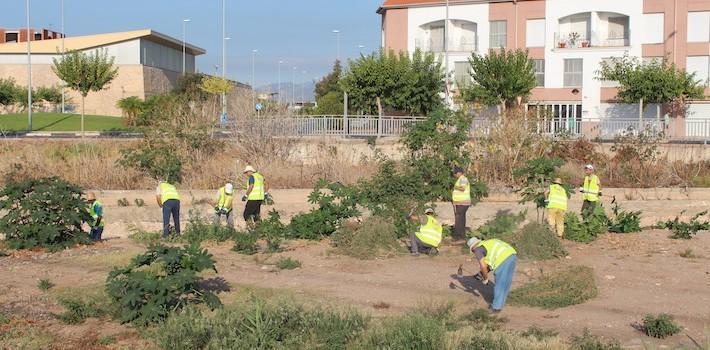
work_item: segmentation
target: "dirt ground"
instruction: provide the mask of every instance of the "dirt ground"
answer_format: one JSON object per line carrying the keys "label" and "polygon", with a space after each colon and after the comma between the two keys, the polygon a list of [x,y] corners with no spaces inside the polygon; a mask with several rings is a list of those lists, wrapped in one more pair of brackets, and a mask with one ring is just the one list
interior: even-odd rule
{"label": "dirt ground", "polygon": [[[506,306],[501,314],[508,319],[507,328],[521,331],[532,325],[556,329],[564,336],[579,334],[587,327],[594,334],[617,339],[628,348],[643,348],[649,344],[668,346],[691,343],[689,336],[701,342],[710,336],[710,235],[704,231],[692,240],[671,240],[667,231],[650,229],[636,234],[607,234],[589,245],[564,241],[569,257],[543,262],[520,260],[514,279],[514,288],[542,274],[550,274],[563,266],[586,265],[594,269],[600,293],[598,297],[586,303],[552,311],[523,307]],[[227,304],[246,290],[288,294],[292,297],[306,302],[313,301],[356,306],[375,315],[397,314],[425,303],[453,302],[460,312],[486,306],[493,291],[470,277],[478,270],[470,257],[462,253],[461,246],[446,243],[438,257],[400,257],[364,261],[334,254],[327,241],[317,242],[294,241],[284,244],[285,252],[273,255],[243,256],[230,251],[232,242],[205,245],[217,260],[218,274],[231,289],[220,294]],[[119,343],[141,348],[141,343],[133,329],[107,321],[91,320],[80,326],[66,326],[55,320],[50,313],[62,311],[50,294],[37,289],[38,279],[47,278],[56,284],[55,290],[70,288],[100,288],[111,266],[124,263],[144,247],[127,238],[130,227],[160,228],[160,213],[149,192],[105,192],[99,195],[106,207],[107,228],[102,243],[51,254],[40,252],[13,252],[9,257],[0,257],[0,310],[47,327],[50,331],[72,340],[81,334],[118,335]],[[682,192],[677,190],[636,192],[630,195],[628,190],[605,190],[606,202],[615,194],[625,209],[643,210],[643,226],[650,226],[658,220],[673,217],[685,209],[687,215],[710,208],[710,191]],[[648,313],[671,313],[684,328],[681,334],[662,341],[647,338],[632,326]],[[469,211],[469,226],[476,227],[502,209],[518,211],[526,208],[516,203],[512,195],[495,195]],[[275,208],[286,218],[309,208],[305,200],[307,190],[273,191],[277,202]],[[209,206],[200,203],[212,193],[196,192],[183,198],[182,217],[186,224],[189,209],[209,213]],[[304,266],[292,271],[278,271],[273,265],[280,255],[299,259]],[[125,197],[132,203],[134,198],[145,198],[147,207],[117,207],[116,200]],[[451,205],[441,203],[438,212],[443,222],[452,223]],[[698,258],[683,258],[678,254],[690,248]],[[464,262],[465,278],[458,278],[455,270]],[[528,207],[528,219],[535,220],[535,210]],[[579,210],[581,202],[573,201],[570,210]]]}

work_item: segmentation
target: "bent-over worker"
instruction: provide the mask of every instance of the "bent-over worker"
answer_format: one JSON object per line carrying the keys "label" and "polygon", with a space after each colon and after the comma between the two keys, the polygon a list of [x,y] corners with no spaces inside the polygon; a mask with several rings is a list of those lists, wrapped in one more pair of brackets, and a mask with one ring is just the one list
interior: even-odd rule
{"label": "bent-over worker", "polygon": [[442,239],[442,225],[436,220],[434,210],[428,207],[425,211],[426,217],[421,221],[417,216],[413,215],[411,218],[412,220],[419,221],[421,225],[418,231],[410,235],[411,249],[411,254],[414,256],[419,256],[419,250],[426,250],[428,254],[435,253]]}
{"label": "bent-over worker", "polygon": [[494,312],[500,312],[504,305],[512,284],[512,280],[517,262],[517,253],[515,249],[507,243],[497,239],[490,239],[482,241],[475,237],[468,240],[467,244],[470,250],[475,256],[479,263],[480,273],[484,284],[488,285],[491,271],[495,277],[494,298],[489,308]]}

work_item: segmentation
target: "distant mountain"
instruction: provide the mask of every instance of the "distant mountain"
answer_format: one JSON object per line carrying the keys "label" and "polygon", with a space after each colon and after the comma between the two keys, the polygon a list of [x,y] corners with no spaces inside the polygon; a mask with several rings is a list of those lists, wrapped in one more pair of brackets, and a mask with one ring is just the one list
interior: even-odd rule
{"label": "distant mountain", "polygon": [[[314,102],[314,92],[315,86],[314,82],[297,83],[292,87],[291,82],[282,82],[281,87],[281,97],[282,101],[292,101],[292,90],[295,96],[294,101],[297,102],[301,102],[302,96],[305,102]],[[278,83],[273,83],[268,85],[257,87],[256,91],[260,93],[277,93],[279,89]],[[278,100],[278,94],[273,97]]]}

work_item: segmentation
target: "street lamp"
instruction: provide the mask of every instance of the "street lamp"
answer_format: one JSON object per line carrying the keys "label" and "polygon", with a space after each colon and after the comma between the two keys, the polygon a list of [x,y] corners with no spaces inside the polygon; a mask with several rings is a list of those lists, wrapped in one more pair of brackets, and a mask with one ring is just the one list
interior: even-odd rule
{"label": "street lamp", "polygon": [[[64,60],[65,54],[65,40],[64,15],[64,0],[61,0],[60,4],[61,26],[61,36],[62,34],[61,43],[62,61]],[[61,113],[64,114],[65,112],[65,89],[66,83],[62,80],[61,93],[62,91],[61,102]]]}
{"label": "street lamp", "polygon": [[[222,78],[226,80],[226,42],[232,38],[228,37],[224,36],[226,37],[223,37],[223,57],[222,74]],[[225,116],[227,112],[226,93],[223,92],[221,95],[222,112],[222,116]]]}
{"label": "street lamp", "polygon": [[447,106],[449,103],[449,56],[448,52],[449,46],[448,48],[449,25],[449,0],[446,0],[446,7],[444,33],[444,53],[445,59],[444,57],[445,63],[445,99]]}
{"label": "street lamp", "polygon": [[27,36],[27,52],[28,74],[28,84],[27,88],[28,96],[28,132],[32,132],[32,75],[31,68],[32,70],[31,57],[31,42],[32,38],[30,26],[30,0],[26,0],[26,13],[27,17],[26,20],[27,30],[26,28]]}
{"label": "street lamp", "polygon": [[338,29],[334,30],[333,29],[332,33],[336,34],[336,60],[340,60],[340,30],[336,30]]}
{"label": "street lamp", "polygon": [[362,56],[362,49],[365,48],[365,45],[359,44],[358,47],[360,53]]}
{"label": "street lamp", "polygon": [[295,107],[295,75],[297,68],[295,65],[292,70],[292,94],[291,103],[292,111]]}
{"label": "street lamp", "polygon": [[256,54],[258,51],[257,49],[253,49],[252,52],[252,85],[252,108],[255,108],[256,104],[255,85],[255,58]]}
{"label": "street lamp", "polygon": [[281,87],[281,65],[285,62],[281,60],[279,60],[278,63],[278,101],[279,105],[281,104],[282,100],[281,94],[282,96]]}
{"label": "street lamp", "polygon": [[301,103],[302,109],[305,105],[304,94],[305,76],[307,72],[306,73],[306,69],[301,72],[303,76],[303,82],[301,85]]}
{"label": "street lamp", "polygon": [[183,19],[182,28],[183,30],[182,35],[183,33],[182,40],[182,75],[184,76],[186,72],[186,27],[187,23],[191,21],[190,19]]}

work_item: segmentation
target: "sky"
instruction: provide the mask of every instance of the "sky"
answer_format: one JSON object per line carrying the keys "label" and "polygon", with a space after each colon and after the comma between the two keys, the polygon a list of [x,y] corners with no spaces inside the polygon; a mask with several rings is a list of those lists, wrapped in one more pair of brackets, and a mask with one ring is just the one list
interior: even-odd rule
{"label": "sky", "polygon": [[[330,71],[337,54],[337,36],[331,31],[340,30],[340,58],[345,61],[349,58],[357,58],[360,54],[378,50],[380,43],[380,16],[375,12],[383,0],[226,0],[227,34],[231,39],[227,41],[227,77],[251,84],[252,50],[258,50],[255,57],[255,87],[278,82],[278,61],[282,59],[282,83],[291,82],[293,75],[293,66],[297,67],[295,83],[299,84],[323,76]],[[222,0],[64,0],[65,34],[73,36],[149,28],[181,40],[183,19],[188,18],[186,41],[207,50],[207,54],[197,57],[198,70],[208,73],[215,73],[215,65],[221,65]],[[31,0],[31,26],[35,28],[49,28],[59,31],[61,21],[60,0]],[[17,28],[26,26],[25,0],[3,0],[3,9],[0,13],[0,27]]]}

